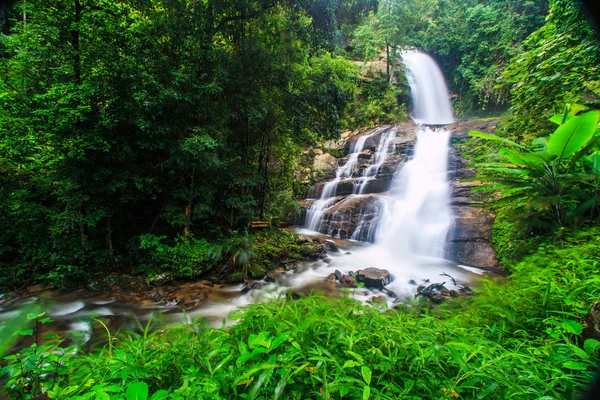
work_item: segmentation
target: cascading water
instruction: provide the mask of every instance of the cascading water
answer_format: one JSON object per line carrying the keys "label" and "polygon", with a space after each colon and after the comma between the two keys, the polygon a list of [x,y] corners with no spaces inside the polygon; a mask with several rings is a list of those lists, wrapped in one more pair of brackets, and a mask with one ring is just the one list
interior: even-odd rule
{"label": "cascading water", "polygon": [[454,120],[447,89],[442,73],[433,59],[426,54],[418,52],[406,52],[401,55],[408,69],[409,82],[414,106],[413,117],[420,125],[413,157],[397,174],[391,192],[394,199],[390,207],[390,218],[381,229],[377,242],[397,256],[403,258],[413,255],[431,256],[441,258],[444,254],[444,245],[452,220],[450,205],[451,190],[447,177],[447,164],[449,148],[449,132],[442,128],[432,128],[426,125],[442,125],[450,123]]}
{"label": "cascading water", "polygon": [[379,133],[382,130],[374,130],[371,134],[362,136],[352,145],[347,163],[337,169],[335,179],[325,184],[322,190],[320,198],[313,203],[307,211],[305,227],[312,231],[319,231],[322,226],[325,213],[331,204],[335,199],[338,185],[341,181],[352,178],[358,168],[359,155],[363,152],[367,139]]}
{"label": "cascading water", "polygon": [[413,119],[418,123],[424,125],[446,125],[454,122],[454,118],[449,98],[447,87],[442,73],[440,69],[433,59],[428,55],[424,53],[413,51],[402,52],[402,59],[408,70],[407,76],[411,90],[411,97],[413,105]]}
{"label": "cascading water", "polygon": [[383,165],[394,146],[394,140],[396,137],[396,129],[394,128],[383,133],[376,151],[372,157],[369,166],[363,170],[363,174],[359,179],[359,183],[355,186],[354,191],[355,194],[363,194],[367,183],[370,180],[375,179],[380,169]]}

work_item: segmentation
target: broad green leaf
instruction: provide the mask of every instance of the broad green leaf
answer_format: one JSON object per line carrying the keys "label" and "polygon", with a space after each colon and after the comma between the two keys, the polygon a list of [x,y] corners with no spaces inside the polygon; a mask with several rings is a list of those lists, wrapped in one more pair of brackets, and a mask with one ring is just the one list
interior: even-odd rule
{"label": "broad green leaf", "polygon": [[517,143],[499,136],[485,133],[476,131],[471,131],[470,130],[469,135],[473,137],[478,137],[483,139],[502,142],[521,149],[526,150],[527,150],[525,147]]}
{"label": "broad green leaf", "polygon": [[547,150],[547,146],[549,139],[549,137],[540,137],[542,138],[537,138],[532,141],[532,145],[533,149],[537,152],[546,152]]}
{"label": "broad green leaf", "polygon": [[38,314],[34,313],[28,313],[27,315],[27,319],[30,320],[35,320],[35,319],[43,317],[45,314],[45,312],[43,312]]}
{"label": "broad green leaf", "polygon": [[564,124],[558,127],[556,131],[552,134],[548,143],[547,149],[549,153],[555,155],[558,159],[563,159],[577,152],[588,143],[594,134],[597,128],[598,121],[600,114],[598,111],[591,111],[580,116],[574,117]]}
{"label": "broad green leaf", "polygon": [[126,400],[146,400],[148,397],[148,391],[149,391],[147,383],[143,382],[135,382],[128,385],[126,392]]}
{"label": "broad green leaf", "polygon": [[16,335],[29,336],[33,335],[33,329],[22,328],[18,330],[12,335]]}
{"label": "broad green leaf", "polygon": [[582,333],[583,329],[581,325],[577,321],[571,320],[564,320],[563,322],[563,326],[566,331],[572,334],[579,335]]}
{"label": "broad green leaf", "polygon": [[537,169],[543,164],[548,163],[554,160],[557,157],[553,155],[546,152],[520,152],[508,149],[501,149],[499,153],[504,156],[515,165],[523,167],[528,167],[533,169]]}
{"label": "broad green leaf", "polygon": [[96,400],[110,400],[110,395],[105,392],[97,392],[94,398]]}
{"label": "broad green leaf", "polygon": [[364,380],[367,384],[368,385],[370,385],[371,382],[372,372],[370,368],[366,366],[362,366],[361,369],[361,373]]}
{"label": "broad green leaf", "polygon": [[363,390],[363,394],[362,399],[364,400],[368,400],[370,397],[370,387],[368,386],[364,386]]}
{"label": "broad green leaf", "polygon": [[576,370],[580,371],[584,371],[588,368],[586,364],[579,362],[573,361],[569,361],[564,363],[563,363],[562,367],[566,369]]}
{"label": "broad green leaf", "polygon": [[353,368],[361,365],[361,364],[355,361],[351,360],[347,360],[344,364],[342,368],[343,369],[349,368]]}
{"label": "broad green leaf", "polygon": [[584,348],[585,352],[589,355],[592,355],[597,352],[600,347],[600,341],[590,338],[591,339],[586,339],[584,342]]}
{"label": "broad green leaf", "polygon": [[167,398],[169,394],[169,391],[165,390],[159,390],[152,395],[149,400],[162,400]]}
{"label": "broad green leaf", "polygon": [[557,125],[561,125],[574,117],[573,115],[567,114],[566,117],[562,114],[557,114],[548,119]]}

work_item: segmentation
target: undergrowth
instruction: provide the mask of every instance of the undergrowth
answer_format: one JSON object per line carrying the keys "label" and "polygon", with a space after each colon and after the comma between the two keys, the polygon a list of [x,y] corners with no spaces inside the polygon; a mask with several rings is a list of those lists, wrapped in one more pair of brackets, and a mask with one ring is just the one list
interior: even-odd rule
{"label": "undergrowth", "polygon": [[238,310],[233,316],[237,324],[227,329],[209,329],[200,320],[152,331],[148,327],[140,332],[110,336],[108,346],[84,354],[69,347],[58,354],[52,342],[5,358],[6,390],[9,395],[25,399],[45,393],[51,398],[89,399],[158,398],[181,399],[299,399],[303,398],[388,399],[575,399],[590,381],[598,359],[599,341],[585,338],[585,315],[600,293],[600,279],[597,274],[600,248],[599,228],[572,236],[559,247],[546,245],[513,268],[513,275],[502,282],[484,281],[473,298],[453,302],[434,308],[408,303],[391,311],[362,306],[350,298],[334,299],[312,296],[295,301],[283,299]]}

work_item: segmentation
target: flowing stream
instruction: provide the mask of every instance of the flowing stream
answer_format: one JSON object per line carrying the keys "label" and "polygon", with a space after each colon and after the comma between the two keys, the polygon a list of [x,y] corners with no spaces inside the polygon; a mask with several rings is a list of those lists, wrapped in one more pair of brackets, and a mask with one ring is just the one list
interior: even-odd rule
{"label": "flowing stream", "polygon": [[[382,296],[389,305],[408,297],[413,297],[418,283],[446,281],[448,289],[456,284],[450,279],[439,277],[443,274],[449,274],[459,282],[475,281],[482,271],[458,265],[443,258],[447,236],[453,220],[450,205],[451,189],[446,175],[449,147],[449,132],[442,127],[454,120],[442,72],[430,56],[417,52],[404,52],[402,58],[407,67],[413,105],[413,118],[417,124],[417,140],[411,159],[396,172],[390,190],[360,212],[359,220],[351,240],[345,241],[321,235],[318,231],[322,230],[327,212],[336,202],[365,196],[365,188],[369,181],[375,179],[387,158],[394,154],[396,131],[394,127],[380,128],[358,138],[351,147],[347,162],[337,169],[335,178],[323,186],[321,194],[307,211],[305,226],[299,233],[334,241],[342,251],[329,253],[329,260],[302,263],[295,269],[283,273],[278,283],[259,282],[248,290],[242,291],[243,285],[216,285],[207,299],[182,305],[153,302],[127,302],[116,300],[108,295],[92,294],[85,291],[66,293],[50,292],[36,292],[17,298],[0,298],[0,323],[10,323],[18,311],[29,304],[40,303],[57,322],[55,326],[64,331],[77,331],[87,340],[92,334],[92,317],[107,317],[116,322],[119,327],[136,320],[148,320],[152,313],[160,312],[167,323],[201,315],[218,327],[233,309],[258,301],[282,295],[289,290],[298,291],[320,291],[340,296],[341,292],[327,283],[327,277],[337,270],[345,274],[369,267],[388,270],[396,279],[383,290],[362,288],[354,289],[352,296],[365,302],[375,296]],[[371,157],[367,166],[359,164],[367,141],[379,135],[379,142],[371,147]],[[343,200],[337,193],[341,182],[351,182],[354,190]]]}

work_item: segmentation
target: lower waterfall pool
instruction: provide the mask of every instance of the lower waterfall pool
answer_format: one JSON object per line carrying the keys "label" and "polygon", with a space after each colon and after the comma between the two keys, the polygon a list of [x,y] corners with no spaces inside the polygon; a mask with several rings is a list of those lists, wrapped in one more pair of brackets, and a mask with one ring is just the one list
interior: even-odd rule
{"label": "lower waterfall pool", "polygon": [[[4,295],[0,299],[0,326],[18,329],[24,323],[26,314],[30,312],[44,312],[53,322],[42,326],[41,335],[51,331],[68,336],[70,341],[85,343],[102,343],[106,338],[106,333],[99,320],[113,332],[123,329],[135,329],[150,323],[155,327],[184,322],[199,318],[218,328],[234,323],[229,317],[231,313],[253,303],[280,298],[294,298],[313,293],[321,293],[327,297],[349,296],[369,306],[391,308],[416,296],[419,290],[438,283],[452,291],[472,286],[489,272],[430,257],[418,257],[400,260],[380,245],[348,240],[335,239],[299,227],[296,232],[306,238],[320,242],[329,241],[331,250],[323,260],[298,263],[287,271],[282,270],[275,281],[260,280],[230,284],[210,284],[206,282],[181,282],[177,288],[177,299],[170,301],[154,301],[129,293],[106,291],[95,292],[85,289],[62,291],[37,285],[22,291]],[[393,280],[383,288],[367,287],[360,284],[354,288],[345,288],[335,277],[336,272],[342,276],[370,267],[389,271],[393,276]],[[25,337],[19,346],[28,345],[29,337]],[[164,289],[160,285],[151,289],[157,293]],[[196,298],[200,286],[204,292],[200,298]]]}

